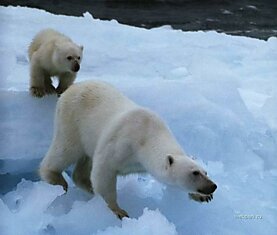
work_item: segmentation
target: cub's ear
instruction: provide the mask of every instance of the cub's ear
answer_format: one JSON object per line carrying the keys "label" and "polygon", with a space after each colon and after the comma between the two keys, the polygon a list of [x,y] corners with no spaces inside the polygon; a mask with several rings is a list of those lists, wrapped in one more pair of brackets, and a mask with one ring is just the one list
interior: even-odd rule
{"label": "cub's ear", "polygon": [[83,51],[84,48],[83,45],[81,45],[79,46],[82,51]]}
{"label": "cub's ear", "polygon": [[168,155],[167,158],[167,162],[170,167],[174,162],[174,159],[172,155]]}

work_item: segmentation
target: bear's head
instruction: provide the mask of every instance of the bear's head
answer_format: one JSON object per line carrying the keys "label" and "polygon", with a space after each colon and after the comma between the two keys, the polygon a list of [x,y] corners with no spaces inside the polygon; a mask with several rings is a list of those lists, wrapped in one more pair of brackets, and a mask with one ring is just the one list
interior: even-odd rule
{"label": "bear's head", "polygon": [[59,42],[55,44],[55,49],[53,53],[53,59],[54,63],[58,69],[62,72],[78,73],[76,72],[78,72],[80,68],[80,64],[82,60],[83,52],[83,46],[79,46],[71,42],[67,42],[59,43]]}
{"label": "bear's head", "polygon": [[179,156],[175,156],[171,154],[172,155],[167,155],[165,162],[165,177],[168,181],[167,183],[181,187],[181,188],[191,192],[196,192],[207,195],[212,194],[216,190],[217,186],[207,175],[207,172],[195,162],[195,161],[188,157],[183,155]]}

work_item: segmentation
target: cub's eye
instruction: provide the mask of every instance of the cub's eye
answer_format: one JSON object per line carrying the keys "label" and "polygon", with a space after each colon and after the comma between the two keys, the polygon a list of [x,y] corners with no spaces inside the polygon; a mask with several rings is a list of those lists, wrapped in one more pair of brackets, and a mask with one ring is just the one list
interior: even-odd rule
{"label": "cub's eye", "polygon": [[80,56],[76,58],[78,59],[79,60],[80,60]]}
{"label": "cub's eye", "polygon": [[197,176],[201,173],[198,171],[193,171],[193,175],[196,176]]}
{"label": "cub's eye", "polygon": [[67,59],[68,60],[72,60],[74,58],[72,56],[68,56]]}

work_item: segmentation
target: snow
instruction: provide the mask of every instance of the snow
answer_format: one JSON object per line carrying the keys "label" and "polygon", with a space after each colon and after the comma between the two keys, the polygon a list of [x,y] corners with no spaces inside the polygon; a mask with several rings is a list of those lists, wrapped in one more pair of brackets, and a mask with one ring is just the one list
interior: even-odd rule
{"label": "snow", "polygon": [[[0,212],[0,234],[10,235],[17,234],[148,234],[277,234],[276,216],[277,163],[276,159],[277,147],[277,39],[272,37],[265,41],[243,37],[231,36],[214,32],[184,32],[172,29],[168,26],[149,30],[122,25],[113,20],[107,21],[95,20],[88,12],[82,17],[54,15],[41,10],[19,7],[0,7],[0,59],[1,63],[0,78]],[[119,179],[117,187],[119,204],[129,213],[130,217],[120,221],[110,211],[101,197],[89,195],[75,187],[68,175],[70,170],[65,174],[70,187],[66,195],[60,186],[53,186],[39,180],[36,173],[38,165],[48,148],[52,137],[53,125],[53,115],[57,98],[53,96],[37,99],[30,97],[28,93],[29,69],[27,54],[28,45],[35,34],[43,28],[54,28],[71,37],[75,42],[84,45],[84,58],[77,80],[82,81],[92,79],[104,80],[112,84],[138,103],[155,111],[165,120],[186,152],[196,158],[199,163],[207,169],[209,175],[218,185],[213,201],[208,204],[199,204],[189,200],[186,193],[158,182],[149,175],[133,175]]]}

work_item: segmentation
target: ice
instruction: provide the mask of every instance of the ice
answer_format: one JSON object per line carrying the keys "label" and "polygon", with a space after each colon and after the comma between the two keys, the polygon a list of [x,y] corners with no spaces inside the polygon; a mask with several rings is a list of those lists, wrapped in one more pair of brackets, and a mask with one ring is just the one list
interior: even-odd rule
{"label": "ice", "polygon": [[266,100],[266,101],[261,108],[262,112],[262,115],[266,120],[268,124],[272,129],[277,130],[277,109],[275,108],[277,97],[277,95],[274,95]]}
{"label": "ice", "polygon": [[4,205],[2,202],[1,205],[1,222],[0,227],[2,232],[4,228],[4,234],[40,234],[43,229],[52,219],[50,215],[45,214],[41,213],[46,210],[50,206],[52,201],[58,196],[64,192],[60,186],[51,186],[47,185],[43,182],[38,182],[34,183],[30,181],[21,180],[23,181],[17,185],[16,191],[12,191],[6,194],[3,198]]}
{"label": "ice", "polygon": [[[183,32],[166,26],[149,30],[118,24],[115,20],[109,21],[96,20],[88,12],[82,17],[74,17],[50,14],[44,11],[22,7],[0,7],[0,56],[1,62],[0,77],[0,234],[11,235],[24,234],[98,234],[182,234],[260,234],[275,235],[277,230],[276,220],[277,214],[276,200],[277,192],[277,163],[276,159],[277,147],[277,39],[273,37],[266,41],[211,32]],[[75,187],[70,178],[71,168],[64,175],[69,183],[69,191],[65,194],[61,187],[50,185],[39,180],[37,173],[38,165],[50,145],[53,129],[53,119],[57,98],[52,96],[37,100],[28,95],[29,67],[27,48],[34,35],[43,28],[54,28],[66,34],[79,44],[84,45],[84,58],[77,80],[82,81],[92,79],[104,80],[112,84],[136,102],[158,113],[166,122],[186,152],[194,158],[207,170],[209,175],[218,185],[213,201],[208,204],[199,204],[190,200],[186,192],[159,183],[149,175],[134,175],[118,178],[117,187],[119,205],[129,213],[130,217],[121,221],[108,209],[106,204],[100,196],[92,196]]]}
{"label": "ice", "polygon": [[147,208],[143,210],[143,215],[136,220],[137,219],[124,219],[121,227],[111,227],[106,229],[105,231],[97,232],[96,235],[107,235],[111,234],[118,235],[128,235],[132,234],[141,235],[150,235],[154,234],[167,235],[177,235],[177,233],[174,225],[168,222],[167,220],[158,210],[154,211],[148,210]]}
{"label": "ice", "polygon": [[[1,159],[26,159],[41,158],[47,149],[49,144],[49,140],[52,136],[53,122],[54,112],[57,99],[56,97],[46,97],[46,99],[32,99],[26,91],[9,91],[3,90],[0,95],[0,100],[5,102],[0,103],[1,116],[0,116],[2,132],[1,133],[0,145],[6,147],[1,150]],[[16,142],[16,148],[14,147]]]}

